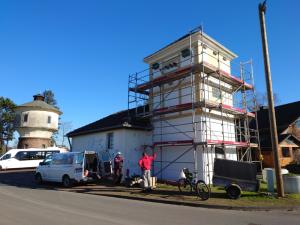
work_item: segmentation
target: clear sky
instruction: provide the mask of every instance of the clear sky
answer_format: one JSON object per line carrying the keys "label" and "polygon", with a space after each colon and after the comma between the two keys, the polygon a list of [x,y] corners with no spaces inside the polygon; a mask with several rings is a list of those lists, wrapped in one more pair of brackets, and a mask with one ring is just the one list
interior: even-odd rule
{"label": "clear sky", "polygon": [[[62,121],[72,121],[74,129],[114,112],[127,108],[127,88],[128,74],[147,68],[141,59],[183,35],[196,26],[203,24],[205,32],[238,55],[237,63],[252,58],[254,62],[255,82],[258,92],[265,92],[264,74],[258,13],[258,0],[223,0],[205,1],[197,0],[193,1],[165,0],[130,0],[126,1],[74,0],[0,0],[0,96],[10,97],[17,104],[28,102],[32,100],[32,95],[49,88],[55,93],[58,104],[63,112]],[[281,104],[300,100],[299,78],[300,26],[300,0],[269,0],[266,18],[270,51],[273,86],[274,90],[279,96]]]}

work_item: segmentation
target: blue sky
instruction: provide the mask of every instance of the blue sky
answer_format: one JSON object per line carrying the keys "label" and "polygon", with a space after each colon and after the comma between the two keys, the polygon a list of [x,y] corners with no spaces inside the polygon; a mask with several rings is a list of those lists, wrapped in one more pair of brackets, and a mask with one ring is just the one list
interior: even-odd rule
{"label": "blue sky", "polygon": [[[252,0],[179,1],[139,0],[124,1],[76,0],[0,0],[0,76],[1,80],[0,95],[11,98],[17,105],[31,100],[33,94],[49,88],[54,91],[59,106],[64,113],[62,117],[62,121],[71,121],[74,129],[114,112],[127,108],[127,88],[128,74],[147,68],[141,59],[183,35],[196,26],[203,24],[205,32],[240,56],[236,62],[254,59],[255,82],[258,92],[265,92],[263,63],[257,6],[260,1]],[[299,76],[300,28],[300,1],[296,0],[285,1],[281,0],[269,0],[267,13],[266,17],[270,50],[273,85],[274,90],[279,96],[281,104],[299,100],[300,95],[298,74]]]}

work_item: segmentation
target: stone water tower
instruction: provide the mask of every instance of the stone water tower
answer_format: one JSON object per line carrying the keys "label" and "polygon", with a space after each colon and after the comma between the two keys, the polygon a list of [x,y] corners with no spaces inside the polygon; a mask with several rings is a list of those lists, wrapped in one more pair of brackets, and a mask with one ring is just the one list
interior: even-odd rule
{"label": "stone water tower", "polygon": [[43,96],[39,94],[33,96],[34,100],[30,102],[20,105],[16,107],[16,124],[15,122],[16,129],[20,136],[18,144],[18,148],[45,148],[53,146],[51,138],[54,132],[58,131],[59,116],[63,113],[53,106],[46,103]]}

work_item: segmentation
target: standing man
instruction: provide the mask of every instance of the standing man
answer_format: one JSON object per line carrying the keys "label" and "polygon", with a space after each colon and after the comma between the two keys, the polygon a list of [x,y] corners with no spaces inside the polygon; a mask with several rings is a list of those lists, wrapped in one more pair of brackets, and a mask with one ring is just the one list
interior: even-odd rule
{"label": "standing man", "polygon": [[156,158],[156,154],[155,152],[153,156],[149,156],[144,152],[141,159],[138,161],[139,165],[143,172],[144,188],[144,190],[151,190],[151,169],[152,161]]}
{"label": "standing man", "polygon": [[114,159],[114,184],[120,184],[122,179],[123,173],[122,175],[123,161],[122,153],[121,152],[117,152],[117,153]]}

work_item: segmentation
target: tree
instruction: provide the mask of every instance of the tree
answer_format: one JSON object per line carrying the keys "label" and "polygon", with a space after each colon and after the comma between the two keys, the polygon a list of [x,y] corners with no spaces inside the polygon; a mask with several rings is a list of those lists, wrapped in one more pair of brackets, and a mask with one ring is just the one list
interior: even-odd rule
{"label": "tree", "polygon": [[[255,99],[252,99],[247,102],[247,107],[249,111],[255,111],[259,110],[259,108],[264,106],[268,106],[268,97],[266,93],[263,93],[257,92]],[[280,101],[279,97],[277,93],[275,93],[273,94],[274,102],[275,106],[279,104],[280,102]],[[257,101],[256,102],[256,107],[255,105],[253,100]]]}
{"label": "tree", "polygon": [[13,134],[15,130],[14,125],[15,118],[16,116],[15,111],[14,111],[16,106],[14,102],[8,98],[5,98],[0,96],[0,150],[2,151],[4,150],[5,142],[7,147],[8,141],[9,141],[13,139]]}
{"label": "tree", "polygon": [[60,143],[61,146],[66,146],[70,144],[68,142],[66,145],[65,141],[66,135],[70,130],[71,132],[72,126],[72,122],[68,121],[69,122],[64,122],[64,121],[59,124],[59,129],[58,133],[56,137],[57,141],[55,142]]}
{"label": "tree", "polygon": [[[60,108],[57,105],[57,100],[55,98],[54,92],[51,90],[45,90],[42,94],[44,97],[44,101],[48,104],[53,106],[58,109]],[[54,132],[51,138],[52,143],[55,144],[53,143],[57,144],[57,141],[56,141],[59,135],[57,130],[56,132]],[[60,129],[60,122],[59,125],[58,129]],[[59,119],[60,121],[60,116]]]}
{"label": "tree", "polygon": [[45,99],[44,100],[46,103],[51,105],[59,109],[58,105],[57,107],[57,102],[55,98],[55,96],[52,90],[45,90],[42,95],[43,95]]}

